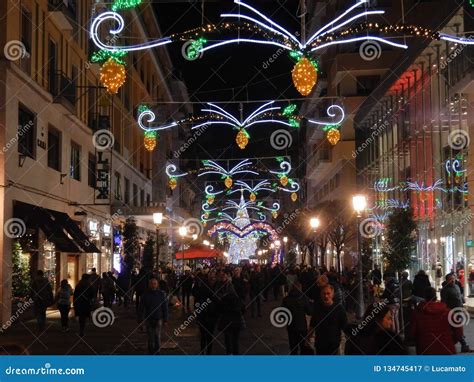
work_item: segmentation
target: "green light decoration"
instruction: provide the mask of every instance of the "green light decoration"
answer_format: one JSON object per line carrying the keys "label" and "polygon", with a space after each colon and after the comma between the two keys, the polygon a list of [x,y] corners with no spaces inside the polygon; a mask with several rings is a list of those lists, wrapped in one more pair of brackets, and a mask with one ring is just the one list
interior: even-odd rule
{"label": "green light decoration", "polygon": [[300,122],[296,119],[294,117],[290,117],[288,121],[291,126],[291,127],[295,128],[299,128],[300,126]]}
{"label": "green light decoration", "polygon": [[192,41],[187,51],[187,55],[190,60],[192,60],[196,59],[199,55],[206,42],[207,44],[207,39],[203,37],[201,37],[196,40]]}
{"label": "green light decoration", "polygon": [[470,0],[470,3],[471,7],[474,7],[474,0]]}
{"label": "green light decoration", "polygon": [[111,8],[114,12],[115,11],[123,9],[127,9],[135,7],[141,4],[142,2],[142,0],[115,0]]}
{"label": "green light decoration", "polygon": [[104,62],[111,58],[118,63],[122,65],[126,64],[124,60],[121,59],[126,56],[127,52],[122,50],[112,51],[101,50],[92,54],[91,58],[91,62],[97,63]]}
{"label": "green light decoration", "polygon": [[[302,52],[298,51],[291,51],[289,54],[290,57],[297,63],[304,57],[306,57],[309,61],[315,68],[318,74],[319,73],[320,73],[319,65],[318,61],[311,57],[307,56],[305,56]],[[473,1],[474,1],[474,0],[470,0]]]}
{"label": "green light decoration", "polygon": [[143,104],[142,104],[138,106],[137,110],[139,114],[140,114],[146,111],[150,110],[148,106]]}
{"label": "green light decoration", "polygon": [[326,125],[321,129],[326,132],[333,129],[340,129],[341,125]]}
{"label": "green light decoration", "polygon": [[284,109],[282,113],[283,115],[288,117],[292,115],[295,111],[297,107],[296,104],[290,104]]}

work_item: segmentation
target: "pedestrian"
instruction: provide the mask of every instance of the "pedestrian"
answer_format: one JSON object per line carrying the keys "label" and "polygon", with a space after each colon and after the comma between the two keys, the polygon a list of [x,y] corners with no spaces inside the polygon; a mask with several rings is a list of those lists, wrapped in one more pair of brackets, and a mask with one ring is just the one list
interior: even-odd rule
{"label": "pedestrian", "polygon": [[181,276],[179,284],[181,289],[181,297],[182,309],[185,310],[189,311],[190,309],[190,298],[192,293],[193,283],[193,277],[190,271],[191,270],[186,270],[184,274]]}
{"label": "pedestrian", "polygon": [[137,315],[138,315],[140,300],[141,297],[145,292],[147,288],[149,277],[150,276],[146,269],[142,267],[139,272],[133,279],[133,287],[135,295],[135,307]]}
{"label": "pedestrian", "polygon": [[95,267],[93,267],[92,269],[91,267],[90,280],[90,289],[91,287],[93,297],[92,302],[95,307],[97,299],[97,298],[100,287],[100,276],[98,275]]}
{"label": "pedestrian", "polygon": [[161,346],[161,334],[162,326],[167,324],[168,318],[168,303],[165,293],[159,289],[159,281],[154,277],[149,280],[148,288],[143,295],[140,302],[139,309],[141,320],[145,322],[148,340],[148,351],[150,355],[159,355]]}
{"label": "pedestrian", "polygon": [[308,343],[308,328],[306,316],[311,315],[312,311],[310,303],[308,299],[302,292],[302,284],[298,281],[292,282],[292,284],[287,296],[283,298],[282,305],[283,308],[288,309],[290,319],[287,326],[290,355],[307,354],[312,353],[312,349]]}
{"label": "pedestrian", "polygon": [[334,286],[327,284],[321,288],[321,303],[318,305],[314,305],[313,315],[311,321],[311,327],[313,328],[315,336],[315,347],[317,355],[335,355],[339,354],[339,350],[341,339],[341,334],[347,323],[347,316],[342,304],[334,302]]}
{"label": "pedestrian", "polygon": [[60,284],[60,287],[57,292],[56,297],[57,307],[60,313],[61,319],[61,325],[63,332],[69,331],[69,314],[71,306],[71,299],[73,295],[73,290],[71,286],[68,282],[67,279],[63,279]]}
{"label": "pedestrian", "polygon": [[386,301],[381,301],[370,306],[365,313],[364,317],[359,324],[348,326],[345,331],[346,335],[345,352],[346,355],[405,355],[407,353],[402,340],[398,334],[393,331],[393,322],[392,311]]}
{"label": "pedestrian", "polygon": [[378,298],[379,296],[380,298],[380,292],[382,280],[382,275],[380,270],[377,264],[376,265],[375,263],[374,268],[371,272],[371,278],[370,276],[374,289],[374,297]]}
{"label": "pedestrian", "polygon": [[219,289],[218,298],[219,296],[218,305],[219,316],[218,329],[222,332],[224,332],[225,342],[226,354],[231,355],[238,355],[239,351],[240,333],[244,326],[244,321],[242,311],[242,303],[240,298],[237,294],[230,279],[230,275],[225,272],[221,272],[221,284]]}
{"label": "pedestrian", "polygon": [[114,297],[116,290],[114,282],[106,272],[105,272],[103,273],[102,274],[102,278],[100,282],[100,288],[103,299],[103,303],[104,307],[106,307],[111,308],[113,303]]}
{"label": "pedestrian", "polygon": [[250,287],[250,295],[251,315],[253,319],[257,314],[258,318],[262,316],[261,311],[261,307],[262,293],[264,286],[264,278],[259,265],[255,265],[255,266],[250,273],[249,281]]}
{"label": "pedestrian", "polygon": [[37,327],[39,332],[42,332],[44,329],[46,321],[46,309],[54,303],[54,298],[51,285],[48,279],[44,276],[44,272],[42,270],[38,270],[35,278],[32,282],[30,289],[30,296],[34,303],[34,311],[37,322]]}
{"label": "pedestrian", "polygon": [[425,299],[425,293],[427,289],[431,287],[431,283],[430,283],[428,275],[426,274],[424,270],[419,270],[417,274],[415,276],[413,283],[413,295],[415,299],[417,302],[426,300]]}
{"label": "pedestrian", "polygon": [[437,301],[437,296],[435,288],[430,288],[425,292],[426,300],[418,305],[413,313],[410,324],[410,337],[416,342],[416,350],[418,355],[443,355],[456,354],[455,345],[462,338],[462,329],[458,326],[454,327],[450,325],[449,318],[449,314],[450,310],[446,303]]}
{"label": "pedestrian", "polygon": [[236,267],[233,271],[232,278],[232,282],[234,289],[236,293],[240,299],[242,304],[242,306],[244,306],[246,299],[246,285],[247,281],[242,275],[242,271],[240,267]]}
{"label": "pedestrian", "polygon": [[470,269],[468,281],[469,283],[469,297],[473,297],[474,295],[474,267],[473,267]]}
{"label": "pedestrian", "polygon": [[84,332],[87,319],[90,316],[92,308],[92,304],[94,299],[94,291],[91,287],[90,278],[90,274],[83,274],[81,279],[75,289],[73,297],[73,301],[75,314],[79,319],[79,336],[82,337],[84,336]]}
{"label": "pedestrian", "polygon": [[[464,298],[461,292],[459,287],[456,283],[455,275],[454,273],[450,273],[446,275],[445,280],[446,280],[442,289],[441,290],[441,300],[446,303],[449,309],[457,309],[462,310],[464,303]],[[462,334],[459,340],[461,347],[461,352],[469,352],[470,348],[466,340],[464,334]]]}
{"label": "pedestrian", "polygon": [[436,263],[435,270],[435,284],[436,290],[439,292],[441,290],[441,286],[443,275],[443,270],[442,265],[439,261]]}
{"label": "pedestrian", "polygon": [[395,273],[391,271],[384,272],[385,289],[381,296],[381,300],[385,301],[387,302],[392,313],[392,320],[393,326],[392,330],[397,333],[400,331],[399,319],[400,299],[401,294],[400,286],[398,281],[395,277]]}

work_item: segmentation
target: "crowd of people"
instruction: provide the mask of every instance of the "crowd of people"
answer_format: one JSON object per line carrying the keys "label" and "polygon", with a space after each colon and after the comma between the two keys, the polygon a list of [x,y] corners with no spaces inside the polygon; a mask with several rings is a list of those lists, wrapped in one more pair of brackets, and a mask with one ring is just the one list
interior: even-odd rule
{"label": "crowd of people", "polygon": [[[443,282],[433,286],[427,274],[421,269],[411,281],[405,271],[399,277],[393,272],[381,272],[377,265],[364,280],[364,302],[368,307],[363,317],[358,317],[357,278],[355,269],[345,271],[340,274],[324,267],[267,265],[247,264],[241,267],[233,265],[215,265],[211,267],[198,267],[195,271],[187,270],[179,275],[171,268],[163,268],[156,272],[143,269],[126,277],[108,272],[99,276],[94,268],[88,274],[84,274],[73,291],[67,280],[62,280],[56,294],[41,270],[31,284],[31,292],[39,331],[44,330],[47,308],[55,304],[60,313],[62,331],[69,331],[69,317],[72,305],[79,322],[79,335],[84,336],[87,321],[92,311],[102,305],[107,308],[114,306],[128,308],[133,301],[139,325],[146,328],[149,354],[160,354],[162,329],[169,319],[170,307],[177,307],[188,314],[194,312],[200,336],[200,354],[212,354],[216,336],[223,333],[226,354],[240,355],[241,332],[246,328],[246,320],[262,318],[264,304],[269,301],[273,310],[284,309],[290,317],[286,326],[290,354],[305,354],[332,355],[341,354],[392,355],[407,354],[407,346],[415,346],[417,354],[456,354],[455,344],[460,342],[462,353],[470,350],[461,326],[450,321],[450,313],[454,308],[462,309],[464,301],[462,286],[454,272],[446,275]],[[440,301],[435,287],[439,288]]]}

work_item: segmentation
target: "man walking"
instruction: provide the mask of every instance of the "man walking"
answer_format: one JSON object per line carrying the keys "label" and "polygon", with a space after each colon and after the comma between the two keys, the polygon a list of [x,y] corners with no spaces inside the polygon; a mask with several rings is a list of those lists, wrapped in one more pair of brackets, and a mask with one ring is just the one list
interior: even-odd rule
{"label": "man walking", "polygon": [[34,303],[34,311],[37,322],[38,331],[41,332],[44,330],[46,319],[46,311],[49,306],[53,304],[53,294],[51,285],[48,279],[44,276],[44,272],[38,269],[36,278],[33,281],[30,288],[31,288],[30,296]]}
{"label": "man walking", "polygon": [[149,282],[149,288],[143,295],[140,302],[139,310],[142,320],[145,321],[146,325],[148,340],[148,350],[150,355],[159,355],[160,351],[161,333],[162,325],[166,324],[168,317],[168,305],[165,293],[159,289],[159,282],[154,276]]}

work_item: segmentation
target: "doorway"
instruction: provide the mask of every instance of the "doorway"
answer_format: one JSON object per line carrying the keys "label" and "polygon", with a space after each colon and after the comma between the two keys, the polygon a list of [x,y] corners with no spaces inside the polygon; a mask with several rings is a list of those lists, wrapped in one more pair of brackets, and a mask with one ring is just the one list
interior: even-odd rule
{"label": "doorway", "polygon": [[67,258],[67,281],[74,290],[78,282],[78,256],[72,255],[68,255]]}

